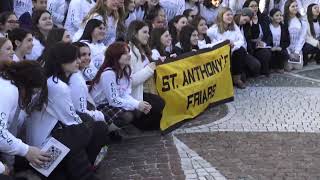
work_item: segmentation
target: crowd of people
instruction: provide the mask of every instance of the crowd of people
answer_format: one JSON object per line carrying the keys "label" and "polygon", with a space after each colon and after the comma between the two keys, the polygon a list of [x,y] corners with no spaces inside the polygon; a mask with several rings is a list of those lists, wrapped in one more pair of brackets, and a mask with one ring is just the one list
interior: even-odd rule
{"label": "crowd of people", "polygon": [[102,147],[123,141],[119,129],[132,125],[144,131],[159,130],[160,122],[165,103],[156,91],[154,73],[158,61],[164,62],[170,58],[175,58],[185,53],[211,47],[225,40],[229,40],[231,49],[231,73],[234,86],[241,89],[246,88],[246,79],[261,76],[269,78],[271,73],[282,73],[296,69],[301,69],[311,61],[320,62],[320,19],[319,0],[70,0],[0,0],[0,7],[0,156],[0,179],[14,179],[14,174],[20,170],[29,168],[28,163],[40,168],[51,159],[50,154],[40,150],[51,136],[70,148],[70,152],[52,173],[47,177],[39,175],[42,179],[63,179],[92,180],[99,179],[94,172],[95,161]]}

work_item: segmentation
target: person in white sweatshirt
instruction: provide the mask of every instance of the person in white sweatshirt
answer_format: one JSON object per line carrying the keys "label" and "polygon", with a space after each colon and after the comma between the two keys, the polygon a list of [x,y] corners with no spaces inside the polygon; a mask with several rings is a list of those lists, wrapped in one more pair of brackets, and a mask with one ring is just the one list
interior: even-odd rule
{"label": "person in white sweatshirt", "polygon": [[88,167],[93,164],[102,146],[106,145],[108,138],[108,128],[105,122],[95,121],[89,116],[80,116],[86,118],[80,118],[76,111],[72,101],[71,90],[68,85],[70,76],[74,73],[78,72],[79,63],[78,54],[78,48],[68,43],[58,42],[50,49],[48,57],[46,56],[44,68],[46,71],[48,90],[48,94],[47,105],[42,107],[41,111],[32,111],[30,118],[30,123],[26,125],[27,142],[40,148],[45,143],[48,138],[53,137],[68,147],[69,147],[70,151],[64,159],[49,177],[49,178],[54,179],[63,174],[71,179],[87,180],[98,179]]}
{"label": "person in white sweatshirt", "polygon": [[176,54],[171,52],[172,46],[172,38],[170,34],[168,29],[164,28],[155,28],[151,30],[150,46],[152,50],[152,59],[156,61],[158,61],[159,60],[163,62],[164,61],[168,58],[172,58],[177,56]]}
{"label": "person in white sweatshirt", "polygon": [[65,17],[65,11],[66,1],[64,0],[48,0],[47,7],[48,11],[52,14],[53,23],[57,26],[61,28],[63,27],[63,21]]}
{"label": "person in white sweatshirt", "polygon": [[214,23],[215,23],[219,7],[223,7],[223,3],[222,5],[221,2],[223,0],[204,0],[203,4],[200,5],[200,15],[205,18],[209,26],[210,26]]}
{"label": "person in white sweatshirt", "polygon": [[136,20],[141,20],[141,22],[144,18],[146,11],[145,13],[145,8],[144,6],[146,2],[146,0],[135,0],[135,8],[134,12],[136,17]]}
{"label": "person in white sweatshirt", "polygon": [[37,60],[41,55],[45,47],[47,37],[50,31],[52,30],[53,26],[52,18],[50,12],[46,10],[38,10],[32,13],[34,14],[32,16],[33,32],[34,35],[33,42],[34,45],[32,49],[32,52],[26,56],[27,59],[32,60]]}
{"label": "person in white sweatshirt", "polygon": [[13,48],[15,52],[13,59],[13,61],[19,61],[26,60],[25,56],[31,53],[33,46],[33,37],[31,33],[26,31],[26,30],[19,28],[18,28],[9,32],[9,38],[11,41],[13,45]]}
{"label": "person in white sweatshirt", "polygon": [[88,82],[92,81],[93,79],[96,75],[98,70],[91,62],[91,52],[90,48],[86,43],[80,42],[74,42],[72,44],[79,48],[79,56],[80,60],[79,69],[82,73],[82,75],[85,81]]}
{"label": "person in white sweatshirt", "polygon": [[[72,41],[76,41],[80,38],[84,31],[84,29],[89,20],[93,19],[97,19],[101,21],[105,24],[105,37],[102,41],[105,46],[107,47],[116,40],[117,30],[118,24],[120,19],[119,10],[119,3],[116,1],[110,1],[99,0],[96,4],[83,19],[81,26],[77,32],[75,34]],[[107,3],[104,2],[109,2]]]}
{"label": "person in white sweatshirt", "polygon": [[244,71],[244,67],[245,63],[243,57],[246,57],[247,53],[245,47],[245,39],[238,26],[234,23],[232,9],[224,7],[219,9],[217,20],[217,24],[215,24],[208,29],[207,34],[211,40],[211,42],[214,42],[228,40],[230,41],[231,51],[232,51],[231,56],[231,70],[233,77],[233,81],[234,85],[241,89],[245,89],[245,84],[241,79],[241,75]]}
{"label": "person in white sweatshirt", "polygon": [[287,0],[284,7],[284,25],[289,29],[290,43],[289,47],[287,48],[290,58],[288,62],[285,66],[285,70],[290,71],[294,69],[302,69],[303,65],[303,56],[302,49],[305,43],[307,32],[307,28],[308,26],[306,21],[302,19],[301,15],[299,12],[298,4],[296,0]]}
{"label": "person in white sweatshirt", "polygon": [[6,38],[2,37],[0,37],[0,60],[12,61],[13,59],[14,53],[13,46],[10,40]]}
{"label": "person in white sweatshirt", "polygon": [[82,22],[84,18],[88,13],[93,6],[95,5],[95,1],[93,0],[71,0],[68,10],[64,27],[66,28],[73,38],[74,35],[78,30],[81,26]]}
{"label": "person in white sweatshirt", "polygon": [[101,21],[97,19],[93,19],[89,20],[79,41],[82,42],[86,43],[90,47],[91,53],[91,64],[97,69],[99,69],[102,64],[104,60],[104,55],[106,48],[102,41],[104,40],[106,31],[105,24]]}
{"label": "person in white sweatshirt", "polygon": [[302,50],[303,51],[304,63],[307,64],[312,58],[316,60],[317,64],[319,64],[320,62],[320,41],[319,43],[320,37],[320,18],[319,13],[320,15],[319,5],[317,4],[313,4],[313,3],[308,6],[307,11],[308,29],[307,33],[306,42]]}
{"label": "person in white sweatshirt", "polygon": [[[38,148],[27,144],[18,138],[16,136],[19,130],[18,126],[19,122],[19,114],[21,110],[25,110],[29,115],[32,110],[38,110],[46,101],[46,83],[45,72],[38,63],[29,61],[25,61],[21,62],[4,62],[0,63],[0,87],[1,85],[0,94],[0,127],[1,134],[0,141],[0,154],[5,155],[16,155],[25,157],[31,164],[38,167],[50,160],[50,154],[43,152]],[[43,98],[31,102],[32,97],[34,94],[36,88]],[[3,171],[3,166],[0,167]]]}
{"label": "person in white sweatshirt", "polygon": [[141,21],[134,21],[128,26],[127,40],[129,43],[131,59],[131,64],[130,64],[132,71],[131,80],[132,78],[132,90],[131,94],[133,98],[139,101],[145,101],[150,103],[151,107],[151,111],[147,114],[142,113],[139,121],[134,122],[137,127],[144,130],[159,129],[160,122],[162,115],[162,111],[165,104],[162,98],[156,95],[154,80],[154,71],[156,66],[151,57],[152,53],[151,52],[148,43],[149,37],[149,28],[147,24]]}
{"label": "person in white sweatshirt", "polygon": [[18,18],[23,14],[26,12],[30,12],[28,13],[32,14],[32,6],[33,8],[32,0],[14,0],[14,12],[17,16]]}
{"label": "person in white sweatshirt", "polygon": [[134,99],[131,95],[131,82],[130,75],[131,77],[130,60],[130,52],[129,48],[127,44],[123,42],[115,42],[109,46],[106,52],[106,57],[104,62],[93,81],[93,85],[91,90],[91,94],[94,100],[100,109],[109,120],[112,120],[115,125],[120,128],[125,126],[135,120],[135,110],[140,111],[146,114],[150,113],[151,107],[149,103],[142,100],[141,101]]}
{"label": "person in white sweatshirt", "polygon": [[174,0],[176,1],[168,0],[160,0],[160,5],[164,8],[166,15],[168,21],[169,21],[174,18],[174,17],[178,15],[182,15],[184,10],[185,10],[185,0]]}

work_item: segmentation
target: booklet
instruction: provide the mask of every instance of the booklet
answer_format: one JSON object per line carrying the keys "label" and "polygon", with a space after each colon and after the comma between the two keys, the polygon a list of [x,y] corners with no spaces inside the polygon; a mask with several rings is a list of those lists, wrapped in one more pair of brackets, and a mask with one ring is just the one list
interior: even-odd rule
{"label": "booklet", "polygon": [[51,137],[45,144],[41,150],[41,151],[48,152],[50,155],[51,153],[51,158],[49,162],[45,163],[41,168],[38,168],[30,164],[32,167],[45,176],[48,177],[51,173],[63,159],[68,153],[69,153],[70,149],[61,143],[57,140],[55,138]]}

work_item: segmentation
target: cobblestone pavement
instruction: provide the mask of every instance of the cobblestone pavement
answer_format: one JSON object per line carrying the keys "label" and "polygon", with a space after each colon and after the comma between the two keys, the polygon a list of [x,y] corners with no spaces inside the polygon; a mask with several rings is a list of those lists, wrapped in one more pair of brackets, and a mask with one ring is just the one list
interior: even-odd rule
{"label": "cobblestone pavement", "polygon": [[157,132],[139,133],[133,138],[126,140],[121,144],[110,147],[106,158],[99,169],[100,176],[104,179],[179,179],[222,180],[226,179],[243,180],[265,180],[274,179],[289,180],[293,179],[300,180],[320,180],[320,150],[319,146],[320,132],[320,95],[320,67],[313,64],[302,70],[283,74],[274,74],[269,78],[262,78],[248,79],[248,89],[235,91],[235,101],[221,106],[209,109],[195,120],[189,122],[169,135],[162,136]]}

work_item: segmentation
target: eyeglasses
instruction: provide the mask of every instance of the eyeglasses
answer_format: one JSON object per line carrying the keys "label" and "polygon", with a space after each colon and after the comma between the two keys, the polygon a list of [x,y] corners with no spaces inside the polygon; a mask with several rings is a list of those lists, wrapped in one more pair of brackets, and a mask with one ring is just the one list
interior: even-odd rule
{"label": "eyeglasses", "polygon": [[8,20],[7,23],[14,24],[19,24],[21,23],[17,20]]}

